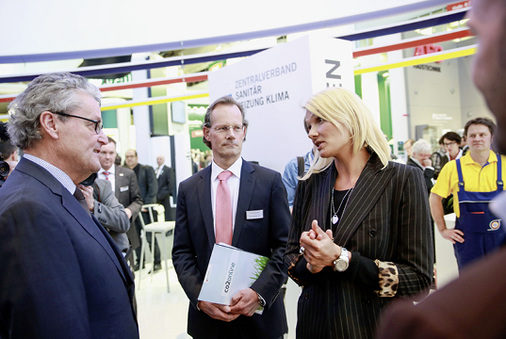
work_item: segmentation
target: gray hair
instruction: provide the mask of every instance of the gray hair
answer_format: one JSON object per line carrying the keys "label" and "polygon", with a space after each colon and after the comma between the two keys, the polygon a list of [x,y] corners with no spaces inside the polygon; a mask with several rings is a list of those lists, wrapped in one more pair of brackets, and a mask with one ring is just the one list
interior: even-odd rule
{"label": "gray hair", "polygon": [[[234,105],[238,107],[242,115],[243,125],[246,129],[248,125],[248,121],[245,118],[245,111],[241,104],[234,99],[233,97],[229,96],[223,96],[212,103],[207,109],[204,119],[204,123],[202,124],[202,128],[205,127],[210,128],[212,125],[212,111],[219,105]],[[211,143],[203,135],[203,141],[211,150],[212,148]]]}
{"label": "gray hair", "polygon": [[[69,73],[51,73],[42,75],[34,79],[22,93],[17,96],[13,102],[9,104],[10,122],[8,131],[11,138],[11,142],[23,150],[32,147],[36,142],[42,138],[40,131],[40,115],[45,111],[66,113],[70,113],[80,107],[81,103],[75,95],[79,93],[86,93],[93,97],[100,105],[101,101],[101,94],[98,88],[94,85],[88,82],[84,77]],[[60,120],[65,121],[68,117],[57,115]]]}
{"label": "gray hair", "polygon": [[412,150],[413,154],[431,153],[432,152],[432,148],[430,143],[426,140],[424,139],[420,139],[414,143],[412,147]]}

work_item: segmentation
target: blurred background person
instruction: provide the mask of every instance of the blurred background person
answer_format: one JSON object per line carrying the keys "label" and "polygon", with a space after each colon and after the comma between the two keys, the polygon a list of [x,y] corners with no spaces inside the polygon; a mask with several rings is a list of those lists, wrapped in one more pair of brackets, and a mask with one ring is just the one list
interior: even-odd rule
{"label": "blurred background person", "polygon": [[84,194],[89,210],[105,228],[113,239],[121,252],[126,258],[131,248],[126,232],[130,229],[130,221],[125,209],[117,199],[114,194],[110,181],[101,179],[92,179],[96,177],[94,173],[94,176],[83,182],[78,186]]}
{"label": "blurred background person", "polygon": [[413,144],[412,152],[412,156],[409,157],[406,164],[413,167],[418,168],[423,172],[424,177],[428,195],[430,194],[430,190],[433,186],[434,167],[432,167],[431,154],[431,146],[429,142],[423,139],[420,139]]}
{"label": "blurred background person", "polygon": [[447,158],[447,162],[461,158],[463,156],[463,152],[460,148],[461,139],[460,135],[455,132],[446,132],[440,139],[439,143],[443,145],[445,149]]}
{"label": "blurred background person", "polygon": [[[493,121],[487,118],[476,118],[467,122],[464,129],[468,142],[470,151],[464,156],[448,163],[444,166],[431,192],[430,199],[430,205],[433,218],[442,237],[452,242],[459,270],[473,261],[495,250],[499,245],[504,233],[500,218],[490,211],[489,202],[503,190],[503,178],[506,171],[506,157],[497,155],[491,150],[491,146],[495,128]],[[441,199],[446,198],[453,193],[453,205],[456,218],[455,227],[451,229],[447,228]]]}
{"label": "blurred background person", "polygon": [[[138,163],[138,155],[136,150],[130,149],[125,152],[125,163],[126,167],[134,171],[136,175],[141,197],[143,204],[152,204],[157,203],[158,184],[154,170],[151,166]],[[154,253],[154,266],[153,271],[157,271],[161,269],[160,250],[155,236],[155,249],[151,249]],[[139,268],[141,264],[144,266],[144,262],[139,264],[141,247],[136,248],[136,258],[137,262],[134,268]],[[143,218],[145,224],[150,222],[149,214],[145,211],[141,211],[139,218]],[[141,233],[142,225],[139,220],[136,220],[136,227],[137,233],[141,238]],[[152,233],[146,233],[146,239],[150,247],[151,241]]]}
{"label": "blurred background person", "polygon": [[[130,220],[130,226],[126,234],[133,251],[140,247],[140,238],[135,225],[137,219],[142,205],[142,201],[136,175],[133,171],[115,164],[115,159],[117,159],[116,142],[113,138],[108,137],[107,144],[103,145],[99,154],[99,159],[101,167],[98,173],[98,178],[105,180],[110,182],[115,196],[123,207]],[[130,264],[131,268],[135,270],[135,265],[133,256],[128,256],[128,260]]]}
{"label": "blurred background person", "polygon": [[400,297],[412,299],[422,291],[427,291],[432,281],[433,250],[427,194],[422,173],[412,167],[390,161],[390,148],[383,134],[362,101],[355,95],[343,89],[331,88],[313,95],[305,106],[309,136],[317,150],[313,165],[299,183],[294,202],[291,227],[285,257],[290,277],[303,288],[299,301],[297,316],[297,338],[372,338],[383,306]]}
{"label": "blurred background person", "polygon": [[407,139],[403,144],[403,149],[405,153],[403,157],[402,158],[405,164],[409,158],[412,154],[412,147],[415,142],[415,140],[411,139]]}
{"label": "blurred background person", "polygon": [[[313,149],[312,149],[303,156],[298,156],[290,160],[285,166],[284,171],[282,177],[283,183],[287,192],[287,197],[289,206],[291,211],[293,207],[293,202],[296,190],[299,180],[309,169],[313,160],[314,156]],[[305,119],[303,120],[304,127],[306,134],[309,132],[307,126]]]}
{"label": "blurred background person", "polygon": [[155,174],[157,179],[158,187],[157,199],[158,203],[163,205],[165,210],[165,217],[164,215],[166,221],[171,221],[175,220],[175,208],[172,207],[171,202],[171,196],[175,202],[176,197],[175,188],[176,190],[175,175],[174,169],[165,165],[165,157],[162,155],[158,155],[156,159],[157,165],[158,165],[155,171]]}

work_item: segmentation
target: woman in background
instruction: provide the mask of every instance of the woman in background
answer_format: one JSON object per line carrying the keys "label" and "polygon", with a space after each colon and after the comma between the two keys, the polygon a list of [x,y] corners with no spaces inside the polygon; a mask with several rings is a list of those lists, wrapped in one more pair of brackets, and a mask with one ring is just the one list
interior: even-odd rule
{"label": "woman in background", "polygon": [[432,281],[433,251],[428,200],[421,171],[389,160],[390,149],[382,132],[375,124],[369,111],[357,96],[343,89],[333,88],[315,94],[306,104],[306,121],[309,128],[309,136],[317,150],[313,164],[298,186],[294,202],[292,223],[285,257],[291,278],[303,288],[298,304],[297,338],[372,338],[382,309],[390,301],[400,297],[412,297],[429,288]]}

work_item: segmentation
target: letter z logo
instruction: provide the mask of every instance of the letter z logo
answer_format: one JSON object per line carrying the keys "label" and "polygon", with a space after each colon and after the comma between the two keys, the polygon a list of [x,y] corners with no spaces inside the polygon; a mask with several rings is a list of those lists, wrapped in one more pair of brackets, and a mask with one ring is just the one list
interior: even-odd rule
{"label": "letter z logo", "polygon": [[337,74],[334,74],[334,73],[340,66],[340,61],[336,60],[333,60],[325,59],[325,63],[328,64],[333,65],[331,69],[327,71],[326,76],[326,78],[335,79],[341,79],[341,75]]}

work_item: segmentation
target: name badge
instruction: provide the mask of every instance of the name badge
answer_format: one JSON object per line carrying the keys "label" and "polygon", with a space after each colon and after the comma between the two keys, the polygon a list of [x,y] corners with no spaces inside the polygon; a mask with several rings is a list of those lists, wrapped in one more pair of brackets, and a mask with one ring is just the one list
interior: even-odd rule
{"label": "name badge", "polygon": [[122,186],[124,187],[120,187],[120,192],[124,192],[129,190],[129,186]]}
{"label": "name badge", "polygon": [[250,211],[246,211],[246,219],[249,220],[259,219],[263,219],[263,210],[252,210]]}

